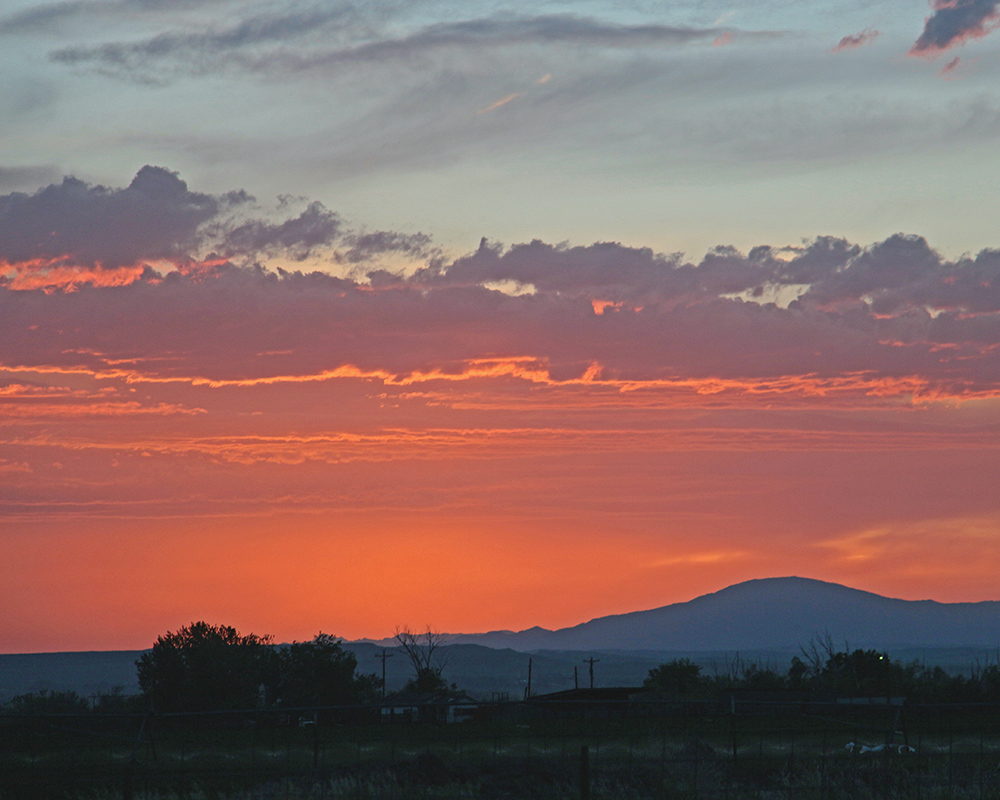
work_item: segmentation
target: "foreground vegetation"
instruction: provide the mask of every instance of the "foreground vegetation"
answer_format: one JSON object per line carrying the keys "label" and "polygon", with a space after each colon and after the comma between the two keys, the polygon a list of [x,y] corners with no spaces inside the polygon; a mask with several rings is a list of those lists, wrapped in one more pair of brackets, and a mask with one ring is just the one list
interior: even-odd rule
{"label": "foreground vegetation", "polygon": [[727,714],[697,702],[670,706],[660,716],[561,718],[535,713],[524,703],[491,707],[494,717],[448,725],[394,724],[362,721],[305,725],[277,714],[141,715],[8,717],[0,719],[0,796],[6,800],[136,800],[207,800],[389,798],[581,798],[585,746],[589,771],[586,782],[591,798],[825,798],[1000,798],[1000,706],[912,706],[897,715],[893,707],[812,704],[795,711],[748,716]]}
{"label": "foreground vegetation", "polygon": [[[389,722],[382,709],[400,705],[433,709],[470,699],[444,681],[434,635],[401,632],[400,642],[415,671],[405,690],[382,699],[377,676],[356,674],[356,659],[325,633],[308,642],[277,648],[268,639],[221,626],[196,623],[164,636],[136,663],[143,694],[131,698],[116,690],[87,700],[72,692],[38,692],[14,698],[0,712],[0,800],[304,800],[444,798],[525,799],[814,798],[818,800],[911,798],[1000,799],[1000,663],[973,664],[960,676],[917,663],[903,664],[876,650],[836,650],[828,640],[810,642],[786,671],[736,658],[720,673],[705,676],[698,665],[680,658],[651,670],[643,688],[615,700],[570,696],[468,705],[471,721],[447,724]],[[407,716],[439,723],[449,716],[436,713]]]}
{"label": "foreground vegetation", "polygon": [[798,692],[805,696],[821,697],[856,696],[905,698],[908,702],[929,703],[1000,702],[1000,656],[970,664],[961,674],[950,674],[939,666],[929,667],[918,661],[903,663],[893,660],[888,652],[872,649],[838,650],[828,638],[824,640],[814,639],[801,648],[801,656],[795,656],[786,672],[756,661],[747,661],[734,657],[723,672],[713,675],[704,675],[700,666],[687,659],[673,660],[651,670],[644,684],[646,688],[664,695],[715,700],[733,691],[778,692]]}

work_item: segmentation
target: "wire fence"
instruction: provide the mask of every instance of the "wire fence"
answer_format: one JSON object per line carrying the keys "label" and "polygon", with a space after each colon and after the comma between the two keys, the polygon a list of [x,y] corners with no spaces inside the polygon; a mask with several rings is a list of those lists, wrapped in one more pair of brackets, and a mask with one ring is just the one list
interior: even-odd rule
{"label": "wire fence", "polygon": [[0,716],[0,799],[7,800],[59,799],[134,800],[233,798],[284,800],[445,798],[698,798],[935,799],[1000,799],[1000,705],[881,706],[807,703],[789,704],[550,703],[524,702],[474,705],[396,708],[364,706],[189,714],[7,714]]}

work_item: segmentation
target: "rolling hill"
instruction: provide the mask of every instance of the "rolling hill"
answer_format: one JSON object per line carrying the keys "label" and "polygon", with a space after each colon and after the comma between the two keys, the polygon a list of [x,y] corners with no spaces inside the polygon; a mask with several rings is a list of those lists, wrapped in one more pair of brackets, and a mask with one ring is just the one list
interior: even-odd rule
{"label": "rolling hill", "polygon": [[929,600],[911,601],[890,598],[828,582],[796,577],[750,580],[692,600],[655,609],[602,617],[566,629],[548,630],[537,627],[518,632],[502,631],[450,637],[452,643],[471,643],[523,651],[548,650],[595,650],[716,651],[797,650],[815,637],[830,636],[837,647],[892,649],[922,647],[1000,647],[1000,600],[971,603],[941,603]]}

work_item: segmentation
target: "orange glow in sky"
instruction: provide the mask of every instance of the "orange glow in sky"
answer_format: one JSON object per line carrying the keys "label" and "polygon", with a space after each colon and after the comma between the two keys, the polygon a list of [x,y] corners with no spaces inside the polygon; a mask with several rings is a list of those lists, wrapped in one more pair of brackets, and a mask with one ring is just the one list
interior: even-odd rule
{"label": "orange glow in sky", "polygon": [[[994,600],[1000,559],[1000,372],[1000,260],[994,251],[950,263],[917,237],[896,236],[866,248],[823,238],[776,256],[723,249],[695,264],[608,242],[581,248],[535,242],[506,249],[489,244],[450,262],[426,262],[407,271],[299,272],[264,268],[253,257],[341,236],[341,220],[316,205],[282,223],[223,216],[243,198],[196,195],[172,172],[146,167],[127,190],[69,185],[63,207],[107,216],[104,226],[68,226],[51,236],[82,254],[75,262],[28,240],[20,256],[0,253],[15,274],[0,282],[0,581],[5,599],[0,652],[143,648],[163,632],[200,619],[290,641],[323,632],[351,638],[385,637],[400,625],[454,632],[570,626],[598,616],[659,607],[754,578],[799,574],[907,599]],[[166,206],[148,230],[115,238],[115,192]],[[330,264],[349,262],[358,247],[417,248],[422,241],[354,233]],[[183,250],[199,236],[211,230],[213,256]],[[51,193],[16,199],[46,211]],[[785,305],[746,298],[783,295],[796,297]],[[203,217],[170,216],[177,205]]]}

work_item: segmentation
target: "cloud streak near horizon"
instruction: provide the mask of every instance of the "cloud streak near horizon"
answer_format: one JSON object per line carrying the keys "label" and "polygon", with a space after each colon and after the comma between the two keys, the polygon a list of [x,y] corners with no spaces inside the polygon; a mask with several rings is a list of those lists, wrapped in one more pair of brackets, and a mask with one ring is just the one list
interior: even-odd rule
{"label": "cloud streak near horizon", "polygon": [[[946,261],[919,236],[901,233],[867,247],[825,236],[794,246],[753,248],[748,254],[720,245],[697,262],[605,241],[579,247],[533,242],[504,247],[484,240],[476,252],[422,264],[412,259],[430,245],[427,237],[388,232],[358,236],[339,217],[316,202],[278,222],[233,217],[252,200],[239,190],[215,197],[190,191],[176,173],[145,166],[126,189],[95,187],[70,178],[34,193],[0,196],[0,259],[8,265],[0,306],[11,324],[0,348],[3,369],[73,372],[134,383],[170,381],[215,387],[359,378],[398,386],[497,378],[545,388],[588,387],[626,394],[640,390],[716,395],[905,398],[920,401],[995,397],[1000,389],[1000,249]],[[267,269],[267,258],[304,259],[327,247],[327,271]],[[358,250],[368,259],[394,253],[410,256],[410,268],[359,267]],[[225,319],[225,338],[214,333]]]}

